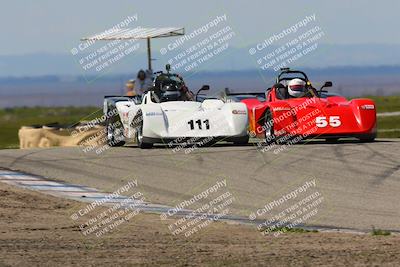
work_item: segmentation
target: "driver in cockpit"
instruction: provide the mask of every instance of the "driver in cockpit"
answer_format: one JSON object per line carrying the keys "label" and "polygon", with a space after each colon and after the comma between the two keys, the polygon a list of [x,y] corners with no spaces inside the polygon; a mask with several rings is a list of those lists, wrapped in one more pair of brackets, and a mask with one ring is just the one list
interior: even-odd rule
{"label": "driver in cockpit", "polygon": [[304,97],[308,91],[306,87],[306,82],[298,78],[293,78],[295,79],[290,80],[288,84],[288,91],[289,95],[293,98],[297,98]]}
{"label": "driver in cockpit", "polygon": [[157,102],[176,101],[194,101],[194,94],[188,89],[183,80],[179,75],[166,73],[168,74],[162,73],[157,77],[155,81],[153,90],[158,99]]}

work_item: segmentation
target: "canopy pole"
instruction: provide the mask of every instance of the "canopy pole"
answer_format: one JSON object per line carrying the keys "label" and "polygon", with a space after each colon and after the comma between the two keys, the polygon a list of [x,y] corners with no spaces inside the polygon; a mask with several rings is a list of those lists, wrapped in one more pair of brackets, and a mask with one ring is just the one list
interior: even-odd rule
{"label": "canopy pole", "polygon": [[147,47],[148,63],[148,69],[150,70],[152,69],[151,64],[151,51],[150,38],[147,38]]}

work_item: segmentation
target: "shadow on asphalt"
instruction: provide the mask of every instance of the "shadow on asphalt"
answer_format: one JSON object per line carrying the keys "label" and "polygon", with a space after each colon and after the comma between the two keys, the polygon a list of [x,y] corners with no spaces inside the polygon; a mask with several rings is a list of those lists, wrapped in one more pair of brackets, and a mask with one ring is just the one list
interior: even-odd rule
{"label": "shadow on asphalt", "polygon": [[397,141],[385,140],[376,140],[372,142],[365,142],[358,140],[350,139],[346,139],[334,141],[327,141],[323,139],[311,139],[309,140],[301,141],[296,144],[308,145],[325,144],[363,144],[382,143],[388,143],[395,142]]}
{"label": "shadow on asphalt", "polygon": [[[327,145],[344,144],[363,144],[382,143],[386,143],[399,142],[395,140],[376,140],[373,142],[364,142],[359,140],[353,139],[345,139],[334,141],[327,141],[324,139],[310,139],[308,140],[300,141],[296,143],[290,144],[295,146],[298,145],[319,145],[323,144]],[[227,147],[253,147],[257,146],[259,142],[263,142],[262,139],[253,139],[248,144],[240,145],[235,145],[229,142],[223,143],[217,143],[212,145],[206,146],[200,146],[202,147],[197,146],[197,148],[209,148],[216,147],[220,148]],[[175,145],[171,146],[166,144],[155,144],[152,149],[169,149],[167,148],[173,149],[179,147],[179,145]],[[139,148],[134,144],[130,144],[132,145],[123,146],[123,148]],[[187,145],[182,148],[188,148],[193,147],[193,145]],[[266,146],[266,144],[261,144],[261,146]]]}

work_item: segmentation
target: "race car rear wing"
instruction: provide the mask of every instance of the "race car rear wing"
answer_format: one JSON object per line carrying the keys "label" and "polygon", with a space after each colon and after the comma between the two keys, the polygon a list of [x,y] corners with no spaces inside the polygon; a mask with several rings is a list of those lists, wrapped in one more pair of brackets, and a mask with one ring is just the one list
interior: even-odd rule
{"label": "race car rear wing", "polygon": [[265,99],[265,92],[242,92],[240,93],[228,93],[225,95],[230,96],[237,96],[241,95],[246,96],[246,95],[251,96],[260,97],[264,97]]}
{"label": "race car rear wing", "polygon": [[107,114],[108,111],[116,108],[116,103],[122,101],[131,101],[136,105],[137,105],[141,104],[142,100],[142,96],[137,95],[135,96],[126,96],[110,95],[106,95],[108,96],[104,96],[103,106],[103,110],[104,114]]}
{"label": "race car rear wing", "polygon": [[262,92],[242,92],[236,93],[226,92],[225,95],[226,102],[227,101],[241,102],[242,100],[249,99],[257,99],[257,100],[262,102],[266,100],[266,93]]}
{"label": "race car rear wing", "polygon": [[118,95],[107,95],[103,97],[106,98],[135,98],[140,97],[142,96],[134,95],[136,96],[132,96],[122,95],[124,96]]}
{"label": "race car rear wing", "polygon": [[142,96],[138,95],[133,96],[129,96],[113,95],[107,95],[105,96],[104,97],[104,101],[111,101],[115,103],[121,101],[132,101],[136,104],[140,104],[142,100]]}

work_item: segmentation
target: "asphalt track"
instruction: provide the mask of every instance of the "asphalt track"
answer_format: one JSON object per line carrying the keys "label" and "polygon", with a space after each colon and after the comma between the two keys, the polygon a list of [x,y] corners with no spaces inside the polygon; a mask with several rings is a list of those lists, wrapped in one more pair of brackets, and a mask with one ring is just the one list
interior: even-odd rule
{"label": "asphalt track", "polygon": [[[202,192],[219,181],[226,179],[228,191],[236,198],[229,208],[232,215],[249,216],[273,200],[277,200],[301,186],[306,182],[315,179],[316,187],[312,189],[319,192],[323,197],[323,201],[318,208],[318,213],[304,223],[311,225],[319,225],[337,228],[346,228],[367,230],[373,227],[400,231],[400,139],[386,139],[371,143],[341,142],[337,144],[329,144],[315,141],[293,145],[280,152],[272,150],[264,152],[253,143],[247,146],[235,146],[218,144],[213,147],[197,149],[193,151],[172,151],[171,148],[161,146],[148,150],[141,150],[133,146],[129,146],[109,149],[99,154],[92,152],[84,153],[81,148],[57,148],[16,150],[12,149],[0,151],[0,167],[21,171],[67,182],[88,186],[111,192],[126,184],[131,180],[137,179],[140,190],[149,202],[173,206]],[[274,209],[277,213],[282,210],[283,205]],[[269,218],[270,213],[266,213],[259,218]],[[308,194],[298,195],[297,201]]]}

